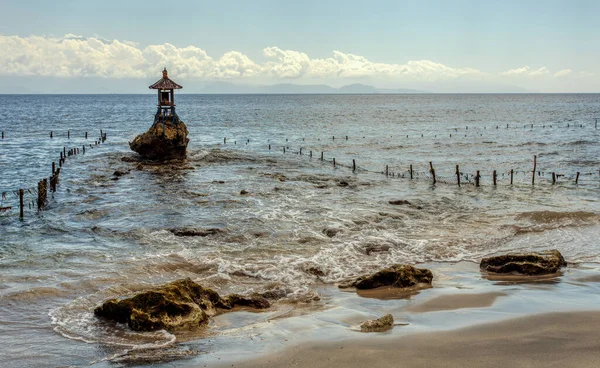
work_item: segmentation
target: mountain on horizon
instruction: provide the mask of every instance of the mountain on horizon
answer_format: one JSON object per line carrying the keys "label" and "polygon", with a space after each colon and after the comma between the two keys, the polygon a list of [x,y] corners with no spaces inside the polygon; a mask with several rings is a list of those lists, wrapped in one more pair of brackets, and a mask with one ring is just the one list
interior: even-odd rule
{"label": "mountain on horizon", "polygon": [[260,85],[238,84],[220,81],[210,83],[205,85],[199,89],[198,93],[215,94],[374,94],[397,93],[428,93],[430,92],[408,89],[382,89],[372,86],[358,83],[347,85],[337,88],[322,84],[312,85],[304,85],[289,83],[285,83],[270,85]]}

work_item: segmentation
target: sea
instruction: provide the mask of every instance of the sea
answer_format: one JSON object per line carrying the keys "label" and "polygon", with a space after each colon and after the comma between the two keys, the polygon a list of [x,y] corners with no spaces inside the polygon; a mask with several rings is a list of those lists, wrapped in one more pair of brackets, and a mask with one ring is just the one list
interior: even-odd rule
{"label": "sea", "polygon": [[[144,365],[168,360],[171,367],[189,364],[188,356],[203,354],[208,343],[228,334],[247,339],[258,336],[248,331],[257,314],[242,315],[233,325],[211,325],[199,332],[178,335],[163,331],[136,333],[125,326],[96,319],[92,309],[106,299],[127,296],[156,285],[188,277],[223,294],[279,290],[286,296],[277,303],[287,315],[312,315],[323,309],[340,307],[323,295],[337,283],[394,264],[477,264],[482,257],[512,251],[559,249],[570,265],[600,263],[600,132],[595,124],[600,116],[600,94],[427,94],[383,95],[176,95],[177,113],[188,127],[190,140],[186,160],[160,163],[138,160],[128,143],[151,126],[156,110],[155,94],[134,95],[0,95],[4,113],[0,115],[0,194],[0,367]],[[81,152],[65,159],[56,193],[49,193],[45,209],[37,210],[37,182],[51,175],[53,161],[58,168],[60,153],[77,147]],[[177,237],[171,230],[180,228],[219,229],[209,236]],[[24,217],[20,219],[18,189],[25,189]]]}

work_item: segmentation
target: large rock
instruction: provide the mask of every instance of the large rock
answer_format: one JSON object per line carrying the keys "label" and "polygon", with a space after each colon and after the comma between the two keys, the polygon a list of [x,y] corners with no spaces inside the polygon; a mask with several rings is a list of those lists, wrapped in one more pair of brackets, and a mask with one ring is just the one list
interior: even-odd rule
{"label": "large rock", "polygon": [[340,285],[341,288],[352,287],[359,289],[372,289],[384,286],[389,286],[399,288],[406,288],[414,286],[418,284],[424,284],[431,285],[433,276],[430,270],[426,269],[419,269],[409,265],[403,265],[397,264],[387,268],[383,269],[374,274],[370,275],[362,276],[353,281]]}
{"label": "large rock", "polygon": [[365,321],[360,327],[362,332],[380,332],[388,330],[392,328],[394,323],[393,315],[388,314],[378,319]]}
{"label": "large rock", "polygon": [[563,266],[567,265],[561,253],[557,250],[548,250],[550,251],[522,253],[514,253],[491,257],[482,259],[479,267],[483,270],[494,273],[517,273],[527,275],[542,275],[555,273]]}
{"label": "large rock", "polygon": [[150,331],[160,329],[165,329],[171,331],[181,329],[191,329],[208,323],[208,318],[217,313],[217,308],[226,309],[231,309],[237,306],[244,306],[262,309],[271,307],[269,301],[260,295],[254,295],[250,297],[246,297],[236,294],[221,298],[218,293],[208,288],[204,288],[187,277],[159,287],[122,300],[112,299],[106,301],[94,310],[95,315],[128,324],[130,328],[136,331]]}
{"label": "large rock", "polygon": [[162,120],[157,118],[151,128],[146,132],[136,137],[133,141],[129,143],[130,149],[136,152],[146,158],[154,160],[159,160],[185,157],[187,146],[189,139],[187,138],[188,132],[186,125],[176,117],[175,122],[170,118],[164,121],[164,130]]}

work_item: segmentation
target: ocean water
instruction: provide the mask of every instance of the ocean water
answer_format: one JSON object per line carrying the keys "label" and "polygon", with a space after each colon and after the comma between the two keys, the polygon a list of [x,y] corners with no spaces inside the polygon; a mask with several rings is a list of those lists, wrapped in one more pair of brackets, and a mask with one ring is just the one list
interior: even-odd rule
{"label": "ocean water", "polygon": [[[0,129],[6,136],[0,143],[0,207],[13,207],[0,213],[0,366],[78,366],[110,361],[120,350],[169,347],[183,338],[164,332],[134,333],[122,326],[96,320],[91,310],[106,298],[127,295],[156,284],[189,277],[223,294],[283,289],[287,296],[281,303],[300,309],[319,302],[320,288],[394,263],[477,262],[485,256],[504,251],[558,248],[571,264],[600,262],[600,214],[599,137],[594,118],[600,117],[600,95],[177,95],[178,113],[191,133],[187,160],[166,165],[135,161],[127,143],[152,124],[156,96],[149,95],[0,95],[0,103],[7,108],[0,118]],[[38,180],[49,176],[61,150],[87,145],[86,153],[67,158],[58,188],[42,213],[29,205],[36,195],[28,190],[24,220],[19,220],[15,190],[36,188]],[[223,231],[204,237],[177,237],[168,230],[181,227],[217,228]],[[538,158],[534,187],[531,183],[534,154]],[[107,142],[95,146],[101,130],[107,133]],[[391,205],[390,200],[408,200],[411,205]],[[435,168],[437,183],[433,186],[429,163]],[[462,187],[456,184],[456,164],[461,174]],[[186,342],[201,339],[202,335],[183,337]],[[480,187],[474,186],[476,171],[480,171]],[[492,185],[492,171],[497,170],[497,186]],[[115,170],[127,173],[114,181]],[[559,176],[553,185],[552,172]]]}

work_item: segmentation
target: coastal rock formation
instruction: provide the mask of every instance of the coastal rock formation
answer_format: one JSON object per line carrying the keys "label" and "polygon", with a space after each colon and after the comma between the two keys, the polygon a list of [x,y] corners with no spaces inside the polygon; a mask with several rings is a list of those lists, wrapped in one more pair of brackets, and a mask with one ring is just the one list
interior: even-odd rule
{"label": "coastal rock formation", "polygon": [[122,323],[127,323],[132,330],[139,331],[150,331],[160,329],[171,331],[181,329],[191,329],[208,323],[209,317],[217,314],[217,308],[229,310],[237,306],[250,307],[260,309],[270,308],[270,302],[265,298],[257,294],[250,297],[246,297],[236,294],[232,294],[224,298],[220,297],[218,293],[208,288],[205,288],[188,278],[179,280],[170,283],[125,299],[110,299],[94,309],[95,315]]}
{"label": "coastal rock formation", "polygon": [[495,273],[517,273],[525,275],[542,275],[555,273],[563,266],[567,265],[561,253],[557,250],[548,250],[550,251],[523,253],[513,253],[497,256],[482,259],[479,267],[483,270]]}
{"label": "coastal rock formation", "polygon": [[136,137],[133,141],[129,143],[130,149],[136,152],[146,158],[154,160],[160,160],[176,158],[182,158],[186,156],[186,151],[189,140],[187,137],[188,133],[188,129],[182,121],[176,117],[165,119],[164,122],[157,118],[151,128],[146,132]]}
{"label": "coastal rock formation", "polygon": [[399,288],[405,288],[414,286],[418,284],[422,284],[431,285],[433,276],[430,270],[426,269],[419,269],[409,265],[403,265],[397,264],[379,271],[371,275],[362,276],[351,282],[339,285],[340,288],[354,287],[358,289],[372,289],[384,286],[389,286]]}
{"label": "coastal rock formation", "polygon": [[388,330],[392,328],[394,323],[393,317],[390,313],[380,318],[373,320],[369,320],[363,323],[360,327],[362,332],[380,332]]}

